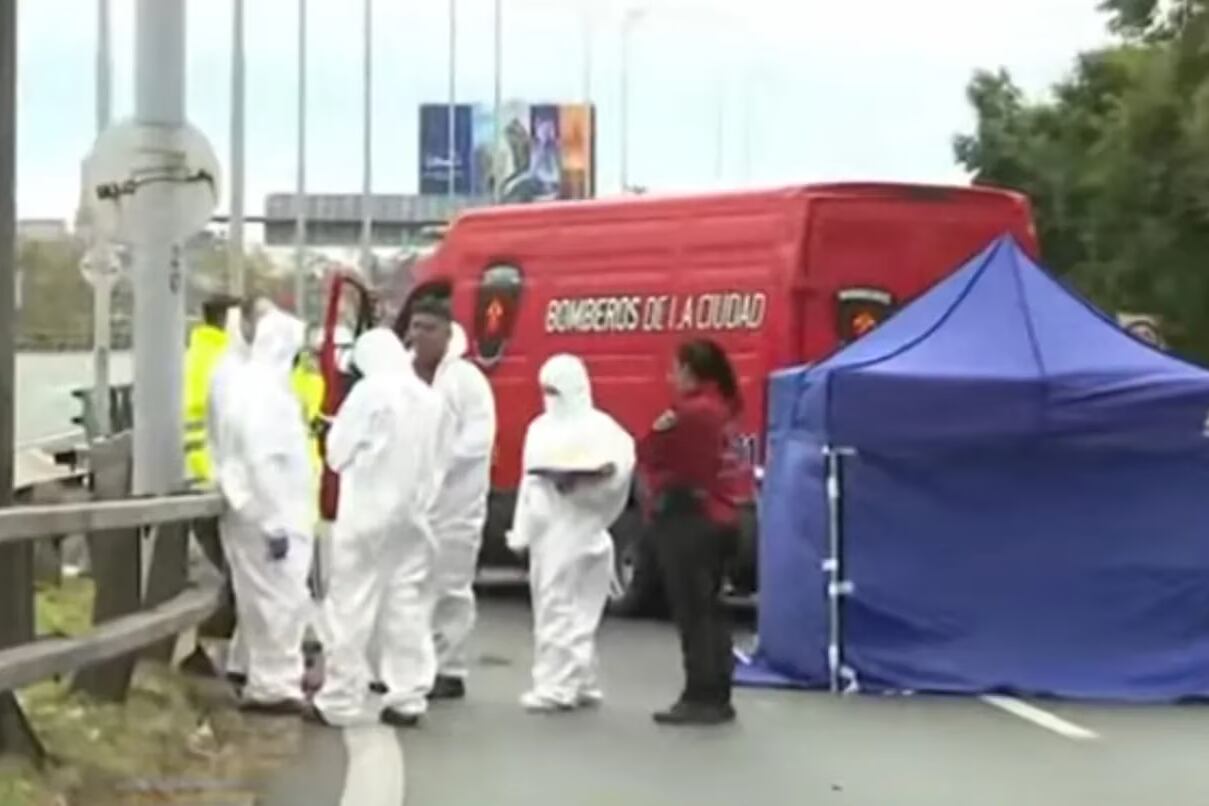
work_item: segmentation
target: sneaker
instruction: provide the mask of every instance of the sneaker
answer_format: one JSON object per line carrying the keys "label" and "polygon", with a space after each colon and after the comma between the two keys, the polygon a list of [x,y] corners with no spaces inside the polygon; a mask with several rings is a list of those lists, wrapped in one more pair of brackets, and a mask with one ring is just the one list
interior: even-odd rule
{"label": "sneaker", "polygon": [[533,691],[528,691],[520,697],[520,703],[525,710],[534,713],[552,713],[572,710],[573,706],[550,698]]}
{"label": "sneaker", "polygon": [[465,698],[466,694],[465,682],[460,678],[444,676],[437,676],[428,697],[431,700],[459,700]]}
{"label": "sneaker", "polygon": [[731,705],[727,704],[723,705],[701,704],[679,702],[666,711],[659,712],[653,715],[653,719],[657,724],[669,726],[714,726],[733,722],[736,718],[736,713]]}
{"label": "sneaker", "polygon": [[576,703],[577,707],[586,708],[595,708],[601,706],[604,700],[604,694],[602,690],[598,688],[592,688],[583,690],[578,693]]}
{"label": "sneaker", "polygon": [[417,727],[420,721],[420,715],[416,714],[405,713],[396,709],[388,708],[382,711],[380,715],[381,722],[386,725],[395,728],[404,729]]}

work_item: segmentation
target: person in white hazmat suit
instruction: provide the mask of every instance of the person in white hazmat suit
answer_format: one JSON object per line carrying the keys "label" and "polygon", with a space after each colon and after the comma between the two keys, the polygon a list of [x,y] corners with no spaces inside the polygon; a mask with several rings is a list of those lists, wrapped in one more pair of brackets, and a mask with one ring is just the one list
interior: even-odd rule
{"label": "person in white hazmat suit", "polygon": [[[228,347],[216,365],[211,377],[206,403],[206,430],[209,454],[214,468],[221,468],[224,461],[223,448],[230,444],[230,432],[233,420],[235,380],[247,361],[250,350],[248,336],[254,334],[255,317],[244,317],[240,307],[233,307],[228,311],[226,327],[228,338]],[[226,677],[239,688],[246,684],[248,663],[247,651],[241,639],[237,622],[228,643],[225,665]],[[223,542],[224,554],[229,568],[231,559]],[[221,472],[216,480],[222,493]]]}
{"label": "person in white hazmat suit", "polygon": [[468,672],[468,642],[477,617],[473,586],[486,518],[492,456],[496,433],[495,403],[490,385],[480,370],[464,357],[468,347],[465,331],[453,321],[447,303],[434,297],[418,298],[411,309],[407,335],[416,374],[440,394],[446,409],[448,439],[442,449],[441,463],[446,471],[430,517],[437,542],[432,615],[433,632],[438,655],[438,671],[429,696],[433,699],[457,699],[465,696],[465,682]]}
{"label": "person in white hazmat suit", "polygon": [[[437,462],[444,410],[440,396],[413,374],[400,339],[390,329],[377,328],[358,338],[352,360],[362,376],[340,409],[327,436],[327,464],[341,476],[341,498],[332,541],[332,569],[324,610],[333,635],[323,687],[314,699],[315,717],[326,724],[343,726],[379,720],[397,727],[414,725],[427,708],[426,696],[436,671],[436,659],[429,617],[431,572],[436,544],[427,518],[442,477]],[[372,707],[370,659],[385,690],[380,707]]]}
{"label": "person in white hazmat suit", "polygon": [[546,410],[528,426],[523,451],[523,474],[512,531],[507,535],[510,549],[529,552],[535,642],[532,689],[521,697],[522,706],[532,711],[566,710],[598,703],[604,698],[598,680],[595,640],[614,573],[614,547],[608,529],[622,513],[627,502],[635,461],[634,440],[613,418],[594,407],[588,373],[580,358],[559,354],[545,363],[538,375]]}
{"label": "person in white hazmat suit", "polygon": [[301,642],[314,609],[307,583],[313,552],[313,479],[300,405],[289,384],[292,362],[303,345],[304,327],[300,321],[275,309],[260,316],[247,360],[229,380],[230,396],[224,395],[231,410],[220,432],[219,486],[230,507],[222,526],[223,541],[232,570],[240,635],[248,658],[247,683],[242,692],[242,703],[247,709],[283,713],[302,710],[304,665]]}

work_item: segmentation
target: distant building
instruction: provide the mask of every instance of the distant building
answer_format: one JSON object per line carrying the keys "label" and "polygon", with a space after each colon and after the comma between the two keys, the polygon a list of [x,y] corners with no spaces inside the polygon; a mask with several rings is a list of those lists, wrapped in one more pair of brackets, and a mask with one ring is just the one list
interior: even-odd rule
{"label": "distant building", "polygon": [[57,241],[70,237],[70,231],[67,221],[58,219],[22,219],[17,222],[17,235],[18,239],[37,241]]}
{"label": "distant building", "polygon": [[[372,243],[378,247],[398,247],[424,241],[425,231],[448,222],[463,210],[489,204],[491,199],[462,196],[429,196],[394,194],[380,194],[372,197]],[[323,194],[306,196],[304,202],[308,246],[323,247],[353,247],[360,243],[362,224],[362,196],[358,194]],[[266,196],[264,217],[265,245],[270,246],[287,246],[293,243],[297,213],[296,195],[287,193],[278,193]]]}

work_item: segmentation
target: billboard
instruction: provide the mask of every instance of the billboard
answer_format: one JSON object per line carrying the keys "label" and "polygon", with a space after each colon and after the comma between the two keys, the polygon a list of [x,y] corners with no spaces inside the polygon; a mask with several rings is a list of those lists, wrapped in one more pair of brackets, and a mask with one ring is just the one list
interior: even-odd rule
{"label": "billboard", "polygon": [[587,198],[595,184],[595,109],[589,105],[532,104],[514,101],[503,106],[498,149],[494,141],[496,132],[492,106],[481,104],[461,104],[454,107],[454,144],[451,161],[449,106],[445,104],[423,104],[420,109],[419,139],[420,191],[422,195],[448,194],[451,172],[456,194],[487,197],[494,196],[498,187],[501,202],[512,203]]}

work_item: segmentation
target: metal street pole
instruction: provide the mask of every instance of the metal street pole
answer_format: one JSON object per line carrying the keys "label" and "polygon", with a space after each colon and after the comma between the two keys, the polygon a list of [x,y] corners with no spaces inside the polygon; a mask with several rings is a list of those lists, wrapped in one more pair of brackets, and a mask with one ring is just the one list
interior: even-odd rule
{"label": "metal street pole", "polygon": [[373,0],[364,0],[364,35],[363,52],[364,56],[363,141],[363,180],[361,212],[361,255],[360,260],[364,277],[370,278],[373,265],[373,240],[372,236],[373,220],[372,202],[373,136]]}
{"label": "metal street pole", "polygon": [[[94,264],[91,279],[93,290],[93,362],[94,366],[93,407],[100,436],[108,435],[111,429],[110,397],[111,306],[113,277],[110,271],[110,248],[94,231],[91,258]],[[97,41],[95,75],[96,133],[98,137],[109,128],[111,120],[111,20],[109,0],[97,0]]]}
{"label": "metal street pole", "polygon": [[718,85],[716,89],[717,96],[715,113],[716,117],[715,126],[715,171],[716,181],[719,185],[723,182],[724,171],[725,121],[726,93],[725,77],[719,79]]}
{"label": "metal street pole", "polygon": [[228,287],[233,294],[242,296],[245,290],[244,259],[245,129],[245,49],[244,26],[244,0],[233,0],[231,71],[230,154],[231,189],[230,204],[230,223],[228,237]]}
{"label": "metal street pole", "polygon": [[297,85],[297,135],[294,249],[295,255],[295,306],[297,315],[305,321],[306,313],[306,253],[307,231],[306,202],[307,108],[307,0],[298,0]]}
{"label": "metal street pole", "polygon": [[595,142],[591,135],[592,111],[593,33],[593,19],[590,5],[585,3],[583,9],[583,64],[582,85],[583,103],[587,110],[590,130],[586,133],[589,150],[588,161],[585,167],[585,196],[590,199],[594,196],[595,189],[594,185],[593,164],[596,156],[589,151],[595,146]]}
{"label": "metal street pole", "polygon": [[[0,0],[0,506],[11,506],[14,480],[14,445],[15,310],[16,216],[15,193],[16,133],[17,17],[16,0]],[[32,641],[34,633],[33,544],[22,543],[0,547],[0,649]],[[38,759],[44,754],[25,719],[13,693],[0,693],[0,754],[21,754]]]}
{"label": "metal street pole", "polygon": [[[15,186],[16,136],[17,13],[15,0],[0,0],[0,506],[11,506],[14,481],[15,438],[15,344],[16,220]],[[0,547],[0,648],[29,641],[33,634],[32,550],[29,543]],[[8,741],[0,724],[0,744]]]}
{"label": "metal street pole", "polygon": [[503,152],[502,133],[502,49],[503,45],[502,22],[502,0],[494,0],[494,62],[493,117],[493,150],[491,164],[493,179],[493,194],[496,201],[500,200],[502,192],[501,181],[503,177],[503,171],[497,170]]}
{"label": "metal street pole", "polygon": [[455,196],[456,190],[457,149],[456,144],[456,102],[457,98],[456,75],[457,27],[456,0],[449,0],[448,7],[449,58],[448,71],[449,94],[448,103],[448,158],[449,162],[448,185],[448,194],[451,199]]}
{"label": "metal street pole", "polygon": [[[185,337],[184,282],[181,249],[172,234],[151,226],[155,218],[151,211],[173,209],[176,187],[165,182],[145,185],[136,197],[135,215],[142,225],[134,247],[134,387],[133,492],[137,495],[166,493],[179,489],[184,472],[182,406],[182,378]],[[185,65],[186,31],[185,0],[137,0],[136,35],[136,90],[135,117],[137,122],[163,135],[165,142],[149,146],[170,149],[169,136],[185,123]]]}

